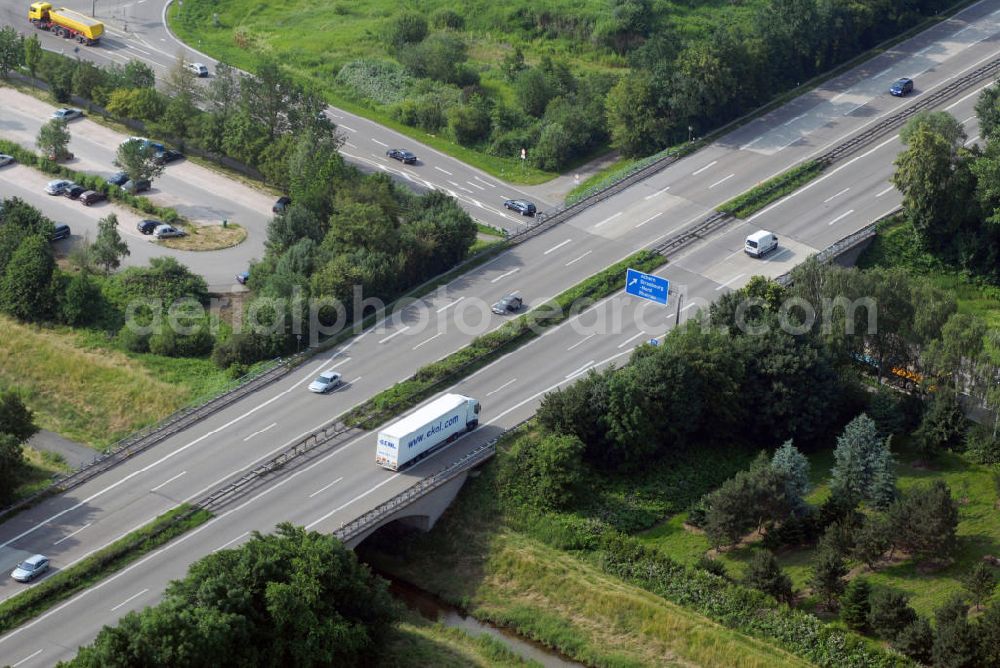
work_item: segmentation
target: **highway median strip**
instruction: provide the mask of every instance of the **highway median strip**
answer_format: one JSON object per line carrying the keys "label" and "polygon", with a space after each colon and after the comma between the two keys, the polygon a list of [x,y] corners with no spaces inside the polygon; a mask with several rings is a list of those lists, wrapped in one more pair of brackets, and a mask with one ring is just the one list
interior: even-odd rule
{"label": "highway median strip", "polygon": [[589,307],[595,302],[622,289],[627,267],[649,272],[667,263],[667,257],[643,250],[603,270],[525,314],[493,331],[476,338],[468,345],[442,359],[422,367],[412,376],[379,393],[350,411],[344,418],[344,424],[364,429],[372,429],[386,420],[411,408],[438,390],[443,384],[455,382],[539,336],[543,330],[560,324]]}
{"label": "highway median strip", "polygon": [[187,504],[183,504],[161,515],[148,524],[132,532],[111,544],[87,556],[72,566],[44,578],[29,589],[10,598],[0,604],[0,634],[5,633],[75,594],[191,529],[209,520],[213,516],[210,512]]}
{"label": "highway median strip", "polygon": [[761,183],[740,195],[719,206],[716,210],[744,219],[762,209],[769,204],[793,192],[818,176],[827,167],[826,163],[814,160],[805,162]]}

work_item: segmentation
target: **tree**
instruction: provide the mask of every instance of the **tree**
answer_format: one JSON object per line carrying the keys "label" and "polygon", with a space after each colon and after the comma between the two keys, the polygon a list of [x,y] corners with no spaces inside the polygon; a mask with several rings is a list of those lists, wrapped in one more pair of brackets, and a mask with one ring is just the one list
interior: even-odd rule
{"label": "tree", "polygon": [[905,145],[909,144],[911,140],[922,128],[939,136],[956,148],[962,146],[967,137],[962,125],[956,118],[946,111],[921,111],[912,117],[900,131],[900,140]]}
{"label": "tree", "polygon": [[975,106],[975,111],[979,121],[982,135],[989,140],[993,140],[1000,129],[1000,84],[995,84],[984,89],[980,95]]}
{"label": "tree", "polygon": [[52,292],[51,287],[55,264],[50,244],[47,238],[35,235],[26,237],[14,253],[6,267],[0,286],[0,310],[23,321],[44,321],[52,310]]}
{"label": "tree", "polygon": [[983,666],[1000,666],[1000,601],[996,601],[980,616],[976,625],[976,632],[980,654],[980,660]]}
{"label": "tree", "polygon": [[137,182],[141,180],[150,180],[161,175],[164,170],[164,165],[158,164],[155,159],[155,150],[150,144],[137,140],[127,140],[118,146],[113,164],[126,173],[132,182]]}
{"label": "tree", "polygon": [[454,106],[448,112],[448,126],[452,135],[458,143],[467,146],[474,145],[488,136],[490,129],[490,119],[488,115],[481,107],[474,104]]}
{"label": "tree", "polygon": [[957,450],[962,447],[967,429],[967,424],[964,412],[958,401],[956,392],[942,387],[932,398],[930,407],[925,414],[916,434],[918,444],[925,455],[932,457],[949,450]]}
{"label": "tree", "polygon": [[514,82],[514,90],[524,112],[532,116],[541,117],[545,111],[547,105],[554,96],[548,78],[539,68],[532,68],[521,71]]}
{"label": "tree", "polygon": [[750,530],[762,531],[767,523],[786,519],[790,510],[785,494],[785,478],[771,468],[766,458],[759,458],[749,470],[740,472],[728,480],[716,490],[705,497],[704,503],[708,509],[706,515],[705,533],[713,544],[717,546],[736,544]]}
{"label": "tree", "polygon": [[834,452],[835,464],[831,473],[831,492],[851,504],[864,500],[871,501],[884,496],[887,475],[894,483],[893,472],[893,459],[886,440],[879,437],[878,431],[874,421],[863,413],[847,425],[837,441],[837,446]]}
{"label": "tree", "polygon": [[934,638],[934,632],[927,619],[920,617],[906,626],[897,634],[893,644],[894,648],[905,655],[918,662],[925,665],[931,664]]}
{"label": "tree", "polygon": [[155,74],[151,66],[140,60],[132,59],[118,72],[121,85],[116,87],[137,89],[141,88],[152,89],[155,85]]}
{"label": "tree", "polygon": [[72,275],[67,283],[60,302],[59,318],[62,322],[71,326],[85,326],[95,322],[98,318],[103,299],[100,287],[90,274],[85,271],[81,271]]}
{"label": "tree", "polygon": [[169,583],[163,601],[157,606],[125,615],[116,627],[105,627],[90,646],[82,648],[70,665],[81,667],[140,665],[204,666],[209,665],[234,665],[355,666],[370,663],[391,627],[396,610],[385,581],[377,577],[334,537],[283,524],[270,536],[254,532],[250,540],[238,549],[221,550],[193,564],[185,578]]}
{"label": "tree", "polygon": [[198,101],[201,96],[201,89],[196,82],[196,78],[188,68],[189,62],[186,57],[184,51],[179,51],[175,57],[175,61],[168,71],[162,85],[168,96],[172,98],[181,98],[194,102]]}
{"label": "tree", "polygon": [[20,395],[12,389],[0,391],[0,433],[10,434],[16,438],[19,443],[25,442],[38,432],[38,428],[34,422],[34,414],[24,403]]}
{"label": "tree", "polygon": [[771,467],[785,479],[785,493],[790,506],[800,514],[806,508],[805,497],[808,493],[811,485],[809,479],[810,467],[808,459],[794,446],[791,438],[776,450],[771,462]]}
{"label": "tree", "polygon": [[960,595],[956,594],[946,603],[935,611],[935,619],[934,640],[932,654],[932,664],[937,668],[978,668],[975,630],[969,623],[967,617],[967,605]]}
{"label": "tree", "polygon": [[917,614],[909,604],[909,599],[905,594],[885,588],[879,588],[873,592],[870,598],[870,611],[868,619],[868,623],[872,630],[880,636],[890,641],[895,640],[900,631],[917,620]]}
{"label": "tree", "polygon": [[515,47],[514,50],[505,54],[501,62],[501,69],[507,81],[511,82],[515,81],[519,73],[526,69],[524,53],[520,47]]}
{"label": "tree", "polygon": [[773,553],[768,550],[754,550],[742,580],[743,584],[764,592],[774,597],[778,601],[787,603],[791,601],[793,596],[792,583],[790,577],[782,571]]}
{"label": "tree", "polygon": [[[296,142],[288,160],[289,193],[293,202],[315,214],[319,220],[326,220],[332,212],[335,189],[332,183],[345,172],[344,161],[338,151],[343,142],[343,137],[320,132],[313,128],[308,128]],[[315,238],[317,242],[323,239],[321,235]],[[319,228],[325,231],[326,225]]]}
{"label": "tree", "polygon": [[396,14],[387,25],[386,36],[388,42],[397,49],[409,44],[419,43],[427,37],[428,31],[428,21],[422,13],[410,10],[405,10]]}
{"label": "tree", "polygon": [[905,429],[906,421],[895,393],[884,386],[880,386],[876,392],[871,396],[871,400],[866,412],[875,423],[878,436],[883,439],[893,435],[901,435]]}
{"label": "tree", "polygon": [[991,597],[997,586],[997,578],[991,566],[985,562],[979,561],[974,567],[966,576],[963,580],[963,586],[969,593],[975,605],[977,610],[979,610],[983,601],[987,600]]}
{"label": "tree", "polygon": [[514,500],[518,504],[528,504],[543,510],[563,508],[569,504],[580,489],[585,477],[585,467],[583,463],[584,445],[577,437],[563,435],[547,435],[538,439],[527,437],[517,440],[504,458],[499,477],[499,487],[503,495]]}
{"label": "tree", "polygon": [[99,231],[96,239],[91,246],[91,252],[94,262],[104,268],[105,273],[110,273],[119,267],[122,258],[131,255],[127,244],[121,237],[118,231],[118,222],[116,214],[110,212],[109,216],[99,219],[98,224]]}
{"label": "tree", "polygon": [[6,503],[11,500],[15,489],[19,481],[19,476],[24,460],[22,443],[12,434],[0,432],[0,502]]}
{"label": "tree", "polygon": [[62,119],[51,119],[42,125],[36,138],[36,145],[45,156],[57,161],[65,159],[69,153],[67,148],[71,138],[66,121]]}
{"label": "tree", "polygon": [[612,146],[618,149],[627,157],[632,157],[650,154],[662,147],[667,142],[670,123],[669,116],[658,107],[651,81],[647,75],[635,74],[623,78],[609,91],[606,101],[608,124]]}
{"label": "tree", "polygon": [[857,578],[850,581],[847,585],[841,600],[840,618],[850,629],[863,632],[868,626],[868,622],[871,606],[870,602],[871,588],[867,581],[862,578]]}
{"label": "tree", "polygon": [[0,28],[0,78],[6,79],[10,71],[15,69],[21,65],[24,52],[22,44],[22,38],[14,28],[10,26],[4,26]]}
{"label": "tree", "polygon": [[852,557],[874,570],[883,556],[892,547],[892,529],[883,517],[878,515],[867,516],[863,523],[856,531],[854,535],[855,543],[852,552]]}
{"label": "tree", "polygon": [[24,50],[23,57],[24,63],[32,77],[36,76],[37,69],[43,57],[43,51],[37,34],[33,34],[24,40]]}
{"label": "tree", "polygon": [[845,588],[844,578],[848,572],[843,559],[836,551],[830,548],[826,548],[818,551],[814,558],[809,584],[814,594],[818,595],[828,608],[832,608]]}
{"label": "tree", "polygon": [[944,481],[937,480],[926,486],[915,486],[907,490],[903,497],[892,505],[887,514],[888,520],[894,529],[893,541],[896,546],[909,551],[918,559],[946,557],[955,547],[956,541],[955,537],[958,521],[958,506],[952,498],[950,489]]}

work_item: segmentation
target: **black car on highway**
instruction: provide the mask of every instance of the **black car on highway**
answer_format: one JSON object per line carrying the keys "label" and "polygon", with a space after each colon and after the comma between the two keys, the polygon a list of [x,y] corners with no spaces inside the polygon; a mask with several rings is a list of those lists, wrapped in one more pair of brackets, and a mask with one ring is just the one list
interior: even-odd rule
{"label": "black car on highway", "polygon": [[513,294],[508,294],[503,297],[491,307],[492,312],[499,315],[515,312],[521,309],[523,302],[521,297]]}
{"label": "black car on highway", "polygon": [[70,227],[65,224],[56,224],[50,238],[51,242],[57,241],[69,237],[71,233]]}
{"label": "black car on highway", "polygon": [[184,157],[182,153],[171,149],[164,149],[164,150],[156,154],[153,159],[156,164],[161,165],[176,161]]}
{"label": "black car on highway", "polygon": [[91,191],[93,190],[82,193],[79,198],[79,201],[86,206],[90,206],[98,202],[107,200],[107,195],[100,191]]}
{"label": "black car on highway", "polygon": [[512,199],[504,201],[504,207],[525,216],[534,216],[536,212],[536,206],[532,202],[525,200]]}
{"label": "black car on highway", "polygon": [[398,149],[393,148],[386,151],[386,156],[393,159],[398,160],[406,164],[416,164],[417,160],[417,156],[408,150]]}
{"label": "black car on highway", "polygon": [[901,78],[892,84],[890,88],[890,93],[894,96],[902,97],[913,91],[914,85],[913,79],[905,78]]}
{"label": "black car on highway", "polygon": [[74,184],[64,189],[62,194],[66,197],[70,199],[78,199],[87,189],[82,186]]}

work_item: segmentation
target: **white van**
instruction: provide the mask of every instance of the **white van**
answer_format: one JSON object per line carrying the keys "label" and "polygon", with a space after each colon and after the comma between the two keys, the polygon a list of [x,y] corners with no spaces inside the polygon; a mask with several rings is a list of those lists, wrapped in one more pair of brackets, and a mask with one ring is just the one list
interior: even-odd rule
{"label": "white van", "polygon": [[761,230],[748,236],[745,241],[744,252],[753,257],[762,257],[778,247],[778,238],[773,234],[767,231]]}

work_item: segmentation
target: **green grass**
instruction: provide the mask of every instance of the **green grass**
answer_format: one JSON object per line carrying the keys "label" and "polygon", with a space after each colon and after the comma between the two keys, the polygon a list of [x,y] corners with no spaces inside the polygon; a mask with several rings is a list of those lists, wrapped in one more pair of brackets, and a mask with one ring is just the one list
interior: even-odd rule
{"label": "green grass", "polygon": [[130,533],[112,544],[93,553],[70,567],[45,577],[31,588],[0,603],[0,633],[4,633],[90,586],[181,534],[209,520],[213,516],[208,511],[195,509],[185,504],[165,513],[146,525]]}
{"label": "green grass", "polygon": [[919,247],[913,227],[900,215],[888,220],[879,227],[879,232],[871,245],[859,259],[858,266],[863,269],[875,267],[903,267],[930,280],[935,286],[954,295],[960,312],[975,315],[983,319],[991,329],[1000,328],[1000,287],[989,284],[945,263]]}
{"label": "green grass", "polygon": [[375,665],[381,668],[423,668],[429,666],[445,668],[528,666],[539,667],[536,662],[523,660],[500,641],[486,634],[475,636],[458,629],[431,622],[412,612],[407,612],[390,635]]}
{"label": "green grass", "polygon": [[57,453],[45,451],[39,451],[26,445],[23,449],[24,461],[17,475],[18,483],[12,492],[7,505],[32,495],[45,489],[50,486],[54,477],[69,472],[70,468],[63,457]]}
{"label": "green grass", "polygon": [[[947,455],[932,469],[914,466],[913,459],[903,454],[897,469],[900,488],[904,490],[914,485],[937,479],[945,480],[960,503],[957,547],[951,564],[939,569],[927,570],[910,560],[885,565],[873,572],[857,564],[851,564],[854,573],[866,578],[874,585],[887,587],[908,594],[914,608],[921,614],[928,615],[951,595],[962,590],[961,579],[987,554],[1000,556],[1000,517],[997,494],[989,467],[969,463],[957,455]],[[644,542],[654,545],[679,561],[690,564],[708,551],[711,545],[703,535],[682,528],[687,513],[680,513],[654,529],[639,535]],[[776,556],[797,589],[806,588],[815,549],[781,550]],[[832,464],[832,455],[828,452],[811,458],[814,479],[823,479],[808,496],[809,503],[818,504],[830,493],[826,479]],[[751,553],[751,547],[744,547],[717,555],[733,576],[741,576]],[[806,601],[807,609],[813,606],[813,601]]]}

